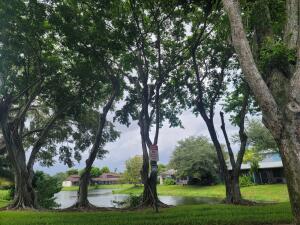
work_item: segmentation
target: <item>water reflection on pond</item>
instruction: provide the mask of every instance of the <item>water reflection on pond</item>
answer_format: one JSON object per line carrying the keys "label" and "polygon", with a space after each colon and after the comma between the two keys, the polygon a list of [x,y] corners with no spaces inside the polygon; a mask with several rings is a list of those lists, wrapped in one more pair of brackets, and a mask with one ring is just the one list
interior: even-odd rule
{"label": "water reflection on pond", "polygon": [[[88,196],[89,201],[93,204],[100,207],[116,207],[116,204],[112,203],[115,201],[122,201],[126,199],[128,195],[126,194],[112,194],[113,189],[98,189],[96,190],[90,190]],[[160,200],[165,203],[169,205],[175,205],[192,204],[215,203],[219,203],[220,199],[215,198],[199,197],[192,197],[172,196],[159,196]],[[77,191],[62,191],[56,194],[56,203],[60,204],[60,208],[66,208],[74,204],[76,200],[77,195]]]}

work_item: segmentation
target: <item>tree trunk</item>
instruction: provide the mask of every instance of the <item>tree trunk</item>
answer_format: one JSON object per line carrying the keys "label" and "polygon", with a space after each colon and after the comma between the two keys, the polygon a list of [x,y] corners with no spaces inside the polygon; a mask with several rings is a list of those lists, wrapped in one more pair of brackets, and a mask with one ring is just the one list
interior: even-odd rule
{"label": "tree trunk", "polygon": [[279,143],[281,156],[283,163],[288,189],[292,210],[296,224],[296,225],[300,225],[300,175],[299,177],[300,169],[300,125],[296,126],[289,126],[285,127],[284,134],[282,138]]}
{"label": "tree trunk", "polygon": [[241,204],[242,202],[242,198],[240,190],[239,181],[239,177],[234,175],[230,174],[228,178],[227,182],[225,182],[226,192],[226,197],[225,202],[229,204]]}
{"label": "tree trunk", "polygon": [[156,186],[157,180],[157,170],[155,170],[155,166],[156,162],[151,162],[151,168],[150,177],[149,174],[149,157],[146,143],[145,142],[145,137],[143,136],[143,132],[141,131],[142,146],[143,152],[143,163],[141,171],[142,183],[143,181],[144,187],[142,199],[142,205],[145,206],[149,206],[154,207],[157,211],[157,207],[158,199]]}
{"label": "tree trunk", "polygon": [[[97,207],[89,203],[87,196],[88,196],[88,188],[90,177],[90,171],[99,151],[99,148],[103,139],[103,131],[105,127],[107,113],[111,108],[115,98],[117,94],[117,90],[116,86],[113,92],[113,93],[108,101],[103,108],[103,112],[102,113],[99,117],[97,130],[95,140],[88,158],[86,161],[86,166],[83,173],[80,178],[80,182],[76,204],[71,207],[80,208],[92,208]],[[115,86],[114,83],[113,86]]]}
{"label": "tree trunk", "polygon": [[29,174],[26,169],[27,168],[19,168],[19,169],[15,171],[15,192],[14,199],[12,203],[9,207],[9,208],[14,209],[37,208],[37,199],[35,191],[32,186],[32,178],[30,178],[34,175],[29,175]]}
{"label": "tree trunk", "polygon": [[87,208],[92,206],[89,202],[87,196],[88,198],[88,188],[90,177],[90,169],[88,172],[86,169],[82,175],[81,174],[79,188],[78,193],[78,197],[76,205],[76,207],[81,208]]}
{"label": "tree trunk", "polygon": [[[240,204],[242,199],[241,196],[239,182],[239,177],[240,176],[236,175],[230,174],[227,167],[226,162],[223,155],[222,148],[218,139],[217,136],[215,129],[212,122],[208,120],[206,121],[205,121],[209,131],[210,135],[211,138],[216,150],[218,158],[218,163],[219,161],[221,171],[221,175],[224,181],[226,189],[226,195],[225,202],[229,204]],[[235,171],[234,165],[232,165],[232,173],[234,173],[235,174],[234,169]]]}
{"label": "tree trunk", "polygon": [[151,206],[157,210],[159,201],[157,193],[157,171],[153,171],[153,169],[150,174],[150,176],[145,179],[146,181],[144,184],[143,196],[142,201],[145,206]]}
{"label": "tree trunk", "polygon": [[9,159],[12,167],[14,171],[15,179],[15,193],[13,203],[8,207],[13,209],[32,208],[38,208],[36,194],[32,184],[33,177],[34,173],[32,168],[28,170],[26,163],[26,159],[25,152],[20,141],[20,138],[14,132],[13,126],[7,125],[6,130],[4,126],[2,129],[5,140]]}

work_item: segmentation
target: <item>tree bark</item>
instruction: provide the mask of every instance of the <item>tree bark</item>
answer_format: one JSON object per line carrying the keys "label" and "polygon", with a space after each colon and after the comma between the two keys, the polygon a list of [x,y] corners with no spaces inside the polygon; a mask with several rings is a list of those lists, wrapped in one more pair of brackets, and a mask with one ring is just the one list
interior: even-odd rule
{"label": "tree bark", "polygon": [[94,143],[91,150],[90,154],[87,160],[86,161],[86,166],[83,173],[80,178],[79,188],[77,197],[77,201],[75,205],[71,207],[80,208],[87,208],[94,207],[88,200],[88,187],[90,179],[90,171],[99,151],[99,148],[103,139],[103,131],[105,127],[107,115],[112,106],[117,94],[118,89],[117,86],[119,85],[114,83],[118,81],[114,81],[113,83],[114,88],[115,88],[110,98],[104,107],[102,113],[99,117],[98,123],[98,127]]}
{"label": "tree bark", "polygon": [[[266,126],[271,132],[279,147],[282,160],[285,172],[292,210],[296,225],[300,225],[300,179],[299,175],[300,169],[300,85],[300,64],[299,31],[299,1],[293,0],[287,0],[287,23],[284,38],[288,47],[298,47],[297,64],[296,71],[289,82],[290,88],[286,89],[285,93],[288,98],[285,104],[278,105],[275,100],[276,96],[272,96],[272,91],[267,86],[257,68],[252,55],[242,22],[239,3],[234,0],[223,0],[224,7],[228,14],[230,20],[233,43],[247,81],[255,96],[263,112],[263,119]],[[286,86],[286,84],[281,86]]]}
{"label": "tree bark", "polygon": [[7,98],[0,103],[0,120],[3,138],[4,139],[6,148],[11,165],[14,171],[15,179],[15,193],[13,203],[8,207],[15,209],[32,208],[36,208],[37,204],[36,195],[32,185],[33,172],[27,170],[26,163],[26,158],[22,143],[22,138],[18,134],[18,125],[17,121],[9,122],[8,119],[9,110],[11,103],[10,98]]}
{"label": "tree bark", "polygon": [[226,183],[225,181],[226,191],[226,197],[225,202],[228,204],[241,204],[243,200],[241,195],[239,183],[239,176],[235,176],[234,174],[229,174],[228,179],[227,177],[228,181]]}
{"label": "tree bark", "polygon": [[80,179],[80,183],[78,192],[78,196],[77,201],[75,207],[80,208],[85,208],[94,207],[89,203],[88,198],[88,187],[90,179],[90,169],[85,168],[85,170],[83,174],[81,175]]}
{"label": "tree bark", "polygon": [[[14,199],[12,203],[9,207],[11,209],[17,209],[34,208],[38,208],[36,193],[32,185],[32,179],[33,175],[31,172],[27,171],[26,167],[20,166],[18,168],[14,167],[15,173],[15,192]],[[23,164],[24,166],[24,163],[20,163],[18,164]]]}
{"label": "tree bark", "polygon": [[299,114],[294,116],[297,117],[297,121],[287,121],[285,124],[283,134],[281,138],[278,143],[284,167],[285,175],[286,177],[289,194],[292,211],[297,225],[300,225],[300,175],[299,177],[300,169],[300,118]]}

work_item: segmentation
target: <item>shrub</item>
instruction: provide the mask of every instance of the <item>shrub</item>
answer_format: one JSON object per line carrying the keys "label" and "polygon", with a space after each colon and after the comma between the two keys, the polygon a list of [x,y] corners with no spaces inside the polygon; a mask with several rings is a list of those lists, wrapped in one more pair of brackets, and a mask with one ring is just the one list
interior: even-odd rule
{"label": "shrub", "polygon": [[59,206],[55,201],[55,199],[54,194],[59,192],[60,191],[62,187],[60,182],[59,182],[57,178],[53,177],[50,176],[41,171],[37,171],[34,176],[33,183],[33,185],[37,193],[37,198],[39,206],[43,207],[44,208],[54,208]]}
{"label": "shrub", "polygon": [[130,193],[128,197],[123,201],[113,201],[113,203],[114,203],[119,207],[136,207],[141,204],[142,200],[142,195],[135,195],[131,193]]}
{"label": "shrub", "polygon": [[175,185],[176,183],[177,182],[173,179],[171,178],[167,178],[164,180],[164,184],[167,185]]}
{"label": "shrub", "polygon": [[11,197],[10,190],[0,190],[0,200],[4,200],[7,201],[13,199]]}
{"label": "shrub", "polygon": [[252,182],[252,178],[248,175],[242,175],[239,179],[240,187],[246,187],[255,185],[253,181]]}

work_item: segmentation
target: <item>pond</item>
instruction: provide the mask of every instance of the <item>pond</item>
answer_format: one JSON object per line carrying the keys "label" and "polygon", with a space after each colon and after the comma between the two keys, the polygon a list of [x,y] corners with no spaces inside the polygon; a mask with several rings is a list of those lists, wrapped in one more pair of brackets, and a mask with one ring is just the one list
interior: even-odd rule
{"label": "pond", "polygon": [[[118,206],[114,203],[115,201],[120,202],[126,199],[128,195],[124,194],[113,194],[113,189],[98,189],[94,190],[90,190],[88,196],[89,201],[93,204],[100,207],[116,207]],[[219,203],[220,199],[215,198],[199,197],[194,197],[172,196],[159,196],[159,199],[166,204],[171,205],[197,204],[209,203]],[[60,204],[60,208],[65,208],[69,207],[75,203],[77,195],[77,191],[61,191],[55,195],[56,197],[56,203]]]}

